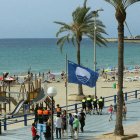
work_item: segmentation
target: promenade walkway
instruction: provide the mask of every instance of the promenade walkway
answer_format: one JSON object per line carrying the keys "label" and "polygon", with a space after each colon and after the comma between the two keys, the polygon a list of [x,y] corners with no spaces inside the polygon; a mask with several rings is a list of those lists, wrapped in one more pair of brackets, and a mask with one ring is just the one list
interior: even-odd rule
{"label": "promenade walkway", "polygon": [[[109,119],[109,115],[107,113],[107,109],[104,109],[103,111],[104,115],[87,115],[86,120],[86,125],[84,128],[84,133],[79,133],[79,140],[101,140],[101,138],[95,138],[98,136],[105,133],[114,131],[115,123],[115,113],[113,116],[113,120],[109,122],[108,119]],[[125,121],[123,121],[124,127],[126,133],[136,133],[140,136],[140,103],[140,99],[138,99],[131,101],[127,102],[127,107],[128,111],[127,116],[127,120]],[[31,140],[31,126],[27,126],[19,129],[15,129],[6,131],[1,135],[0,136],[0,140]],[[140,140],[140,137],[138,138],[134,138],[133,140]],[[67,137],[63,138],[66,139],[66,138]],[[70,137],[69,140],[71,140]],[[44,140],[44,138],[42,139]],[[55,134],[54,135],[55,137]]]}

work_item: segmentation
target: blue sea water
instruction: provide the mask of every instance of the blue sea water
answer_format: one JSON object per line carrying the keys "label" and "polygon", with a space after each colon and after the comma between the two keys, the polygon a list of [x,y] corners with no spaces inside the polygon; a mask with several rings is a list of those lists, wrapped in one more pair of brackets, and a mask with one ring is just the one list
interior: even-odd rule
{"label": "blue sea water", "polygon": [[[11,72],[9,73],[14,74],[27,73],[28,70],[31,66],[31,71],[36,73],[41,72],[46,72],[50,70],[51,72],[56,73],[61,72],[63,69],[65,72],[66,62],[66,54],[67,52],[68,59],[76,63],[77,62],[76,57],[76,47],[75,47],[70,43],[66,43],[63,48],[63,52],[61,52],[59,47],[56,44],[57,39],[0,39],[0,73],[7,72]],[[113,42],[112,44],[111,42],[106,44],[109,47],[100,47],[96,46],[97,48],[96,56],[97,58],[97,67],[100,68],[106,68],[110,66],[117,67],[117,54],[118,52],[117,47],[117,43]],[[131,66],[140,65],[140,44],[138,43],[125,43],[125,53],[124,51],[125,65],[127,66]],[[94,55],[93,46],[93,42],[87,39],[84,39],[81,44],[81,63],[82,65],[90,68],[93,69],[93,53]]]}

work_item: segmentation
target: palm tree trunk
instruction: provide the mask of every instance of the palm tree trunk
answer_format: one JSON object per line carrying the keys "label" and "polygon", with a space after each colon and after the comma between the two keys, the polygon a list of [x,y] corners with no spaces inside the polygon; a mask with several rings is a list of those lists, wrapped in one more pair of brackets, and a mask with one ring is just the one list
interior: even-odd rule
{"label": "palm tree trunk", "polygon": [[124,132],[122,122],[122,114],[123,98],[123,76],[124,60],[124,26],[123,22],[119,22],[118,20],[118,85],[117,100],[117,107],[116,122],[114,134],[117,135],[124,135]]}
{"label": "palm tree trunk", "polygon": [[[80,41],[77,41],[77,61],[80,66]],[[78,94],[79,96],[84,95],[83,92],[83,90],[82,85],[78,84]]]}

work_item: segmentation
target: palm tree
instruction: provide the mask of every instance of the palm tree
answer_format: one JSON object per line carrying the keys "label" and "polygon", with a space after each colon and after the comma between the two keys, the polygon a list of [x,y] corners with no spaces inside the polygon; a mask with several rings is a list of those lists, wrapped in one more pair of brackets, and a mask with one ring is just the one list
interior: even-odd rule
{"label": "palm tree", "polygon": [[[80,46],[83,36],[87,36],[91,38],[93,41],[94,37],[94,26],[93,11],[90,12],[90,8],[85,6],[87,5],[86,4],[87,0],[85,0],[83,6],[84,7],[78,7],[72,14],[73,19],[72,24],[67,24],[63,22],[54,22],[57,24],[61,25],[60,29],[59,30],[56,35],[57,37],[62,33],[65,35],[63,36],[62,36],[58,39],[57,44],[58,45],[59,45],[62,52],[62,48],[65,42],[68,41],[68,42],[72,41],[73,45],[77,47],[77,62],[80,66],[81,63],[80,62],[81,55],[80,57]],[[105,45],[105,40],[102,36],[103,33],[105,33],[104,29],[105,27],[101,21],[97,21],[96,37],[98,45],[102,45],[101,44]],[[78,95],[83,95],[83,92],[82,85],[78,85]]]}
{"label": "palm tree", "polygon": [[110,4],[114,6],[116,11],[115,16],[118,23],[118,84],[117,101],[117,106],[116,123],[114,133],[116,135],[124,135],[124,132],[122,122],[122,114],[123,98],[123,76],[124,60],[124,24],[126,17],[126,8],[130,6],[132,4],[136,2],[140,1],[140,0],[104,0],[106,1],[110,3]]}

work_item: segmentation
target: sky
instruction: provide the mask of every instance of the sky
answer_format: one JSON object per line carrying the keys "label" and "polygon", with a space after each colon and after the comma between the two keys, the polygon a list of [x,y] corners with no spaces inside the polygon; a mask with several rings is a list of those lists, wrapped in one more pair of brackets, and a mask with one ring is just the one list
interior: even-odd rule
{"label": "sky", "polygon": [[[82,6],[84,0],[0,0],[0,38],[52,38],[56,37],[56,33],[58,30],[60,26],[56,25],[53,21],[62,21],[66,23],[71,23],[72,21],[72,13],[78,6]],[[102,8],[104,11],[99,12],[99,19],[103,22],[106,27],[106,31],[108,34],[107,38],[113,37],[117,37],[117,22],[115,18],[115,10],[113,6],[103,0],[88,0],[87,5],[92,8],[90,9],[92,10],[96,10]],[[135,35],[140,35],[140,21],[139,17],[140,9],[140,2],[138,2],[128,7],[127,12],[127,16],[126,21],[129,27],[132,34],[132,35],[137,36]],[[130,35],[126,27],[125,28],[125,36],[130,36]]]}

